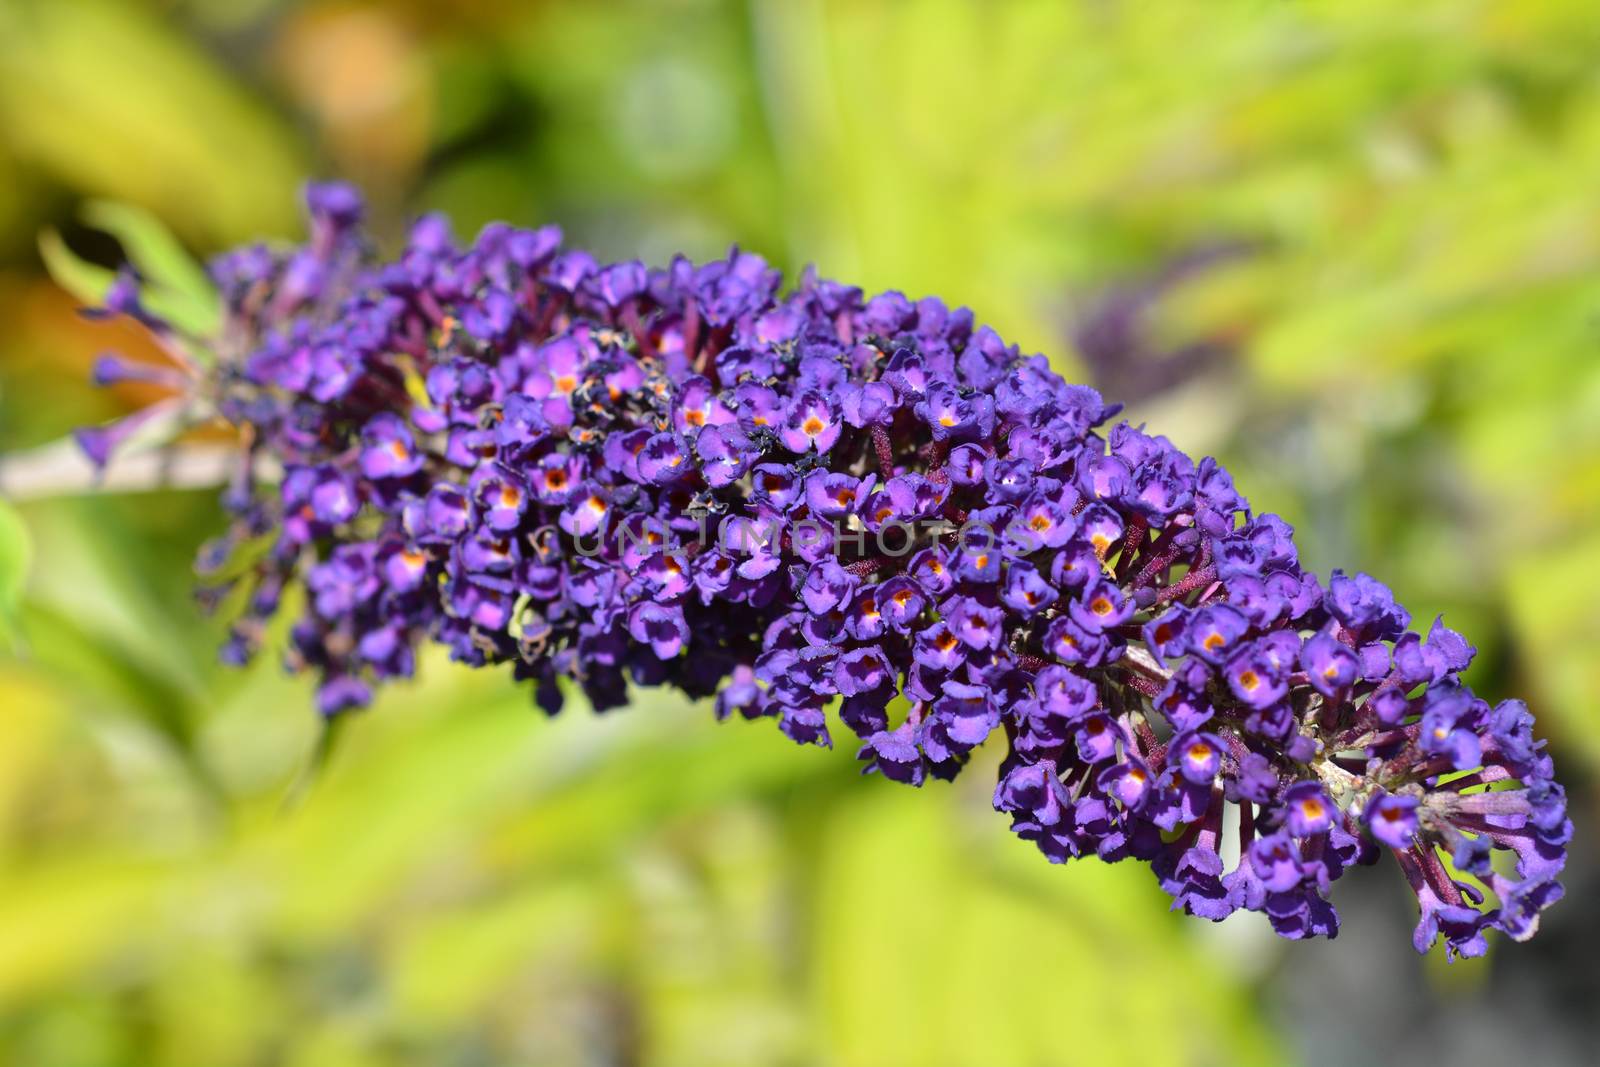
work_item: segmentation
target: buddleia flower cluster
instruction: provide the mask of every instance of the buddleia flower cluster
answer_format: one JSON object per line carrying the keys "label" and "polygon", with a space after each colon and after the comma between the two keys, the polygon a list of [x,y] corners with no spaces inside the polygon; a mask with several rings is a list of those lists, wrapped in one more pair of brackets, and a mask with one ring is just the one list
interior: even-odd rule
{"label": "buddleia flower cluster", "polygon": [[[1414,946],[1478,956],[1492,928],[1523,941],[1556,899],[1571,827],[1561,786],[1521,701],[1488,704],[1458,680],[1475,650],[1436,619],[1423,637],[1386,587],[1364,573],[1320,578],[1302,568],[1288,523],[1252,510],[1223,467],[1114,417],[1119,409],[940,301],[864,292],[806,273],[790,291],[760,257],[736,250],[714,263],[604,264],[545,230],[492,225],[464,246],[437,215],[418,220],[396,259],[380,259],[361,233],[362,201],[348,186],[309,189],[310,238],[302,248],[245,247],[214,262],[226,323],[216,338],[183,338],[145,307],[131,275],[114,287],[105,311],[136,317],[180,351],[203,345],[215,362],[182,375],[104,363],[99,378],[160,377],[239,428],[244,456],[224,498],[230,530],[201,553],[200,569],[244,606],[223,655],[248,660],[291,586],[305,591],[287,662],[317,675],[320,712],[331,717],[368,703],[377,684],[412,675],[418,646],[433,642],[470,667],[505,663],[552,715],[576,691],[598,712],[627,703],[631,687],[667,685],[712,703],[718,718],[770,719],[796,743],[830,745],[841,730],[855,735],[865,769],[909,786],[957,776],[976,747],[998,734],[1006,748],[993,805],[1053,863],[1085,856],[1146,861],[1178,909],[1216,921],[1241,908],[1260,912],[1288,939],[1337,933],[1328,887],[1353,865],[1392,855],[1421,905]],[[100,462],[142,416],[84,433],[85,447]]]}

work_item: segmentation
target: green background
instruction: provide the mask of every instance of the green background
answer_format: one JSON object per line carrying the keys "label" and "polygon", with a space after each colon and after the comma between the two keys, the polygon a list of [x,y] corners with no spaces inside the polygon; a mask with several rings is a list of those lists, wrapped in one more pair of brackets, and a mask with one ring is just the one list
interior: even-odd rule
{"label": "green background", "polygon": [[[1356,871],[1334,892],[1347,924],[1337,942],[1288,945],[1247,915],[1216,926],[1171,915],[1146,869],[1047,865],[988,808],[994,752],[956,783],[915,792],[855,775],[851,751],[797,750],[766,723],[715,726],[706,707],[647,692],[629,712],[545,721],[507,679],[434,660],[345,727],[320,774],[309,688],[268,661],[240,673],[214,664],[221,627],[190,603],[192,550],[221,526],[207,491],[86,495],[71,479],[0,506],[0,814],[0,1064],[55,1065],[756,1065],[1355,1064],[1406,1060],[1582,1062],[1600,1036],[1593,782],[1600,746],[1600,23],[1590,2],[875,2],[871,0],[673,0],[659,3],[0,0],[0,450],[16,453],[152,400],[148,389],[89,390],[85,378],[98,350],[151,351],[128,326],[85,322],[45,273],[39,242],[112,266],[139,237],[100,200],[141,207],[200,257],[250,238],[298,234],[298,185],[308,176],[346,176],[367,190],[377,237],[391,248],[418,211],[447,210],[465,237],[489,219],[562,224],[571,239],[611,256],[718,255],[736,241],[784,266],[969,305],[1006,337],[1129,400],[1131,418],[1228,464],[1254,502],[1296,525],[1309,567],[1364,569],[1391,583],[1424,625],[1439,611],[1481,649],[1470,679],[1486,697],[1526,696],[1572,790],[1578,834],[1568,895],[1535,941],[1452,967],[1409,950],[1414,904],[1393,867]],[[1233,251],[1165,286],[1177,263],[1219,247]]]}

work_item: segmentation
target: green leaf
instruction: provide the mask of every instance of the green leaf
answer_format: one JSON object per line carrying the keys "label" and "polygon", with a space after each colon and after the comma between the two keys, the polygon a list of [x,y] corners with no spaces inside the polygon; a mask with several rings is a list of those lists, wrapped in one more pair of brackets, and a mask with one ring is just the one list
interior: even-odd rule
{"label": "green leaf", "polygon": [[86,306],[96,306],[102,303],[105,295],[115,279],[115,272],[82,259],[68,247],[57,231],[47,228],[40,233],[38,240],[40,254],[47,271],[54,282]]}
{"label": "green leaf", "polygon": [[20,516],[10,504],[0,499],[0,645],[12,646],[16,644],[16,620],[32,555],[32,545],[26,528]]}
{"label": "green leaf", "polygon": [[23,160],[59,186],[146,205],[206,247],[222,246],[264,235],[297,233],[295,189],[308,170],[304,152],[286,122],[193,33],[161,7],[110,0],[8,0],[0,5],[0,133],[8,157]]}
{"label": "green leaf", "polygon": [[[220,326],[220,306],[217,295],[200,267],[154,217],[132,206],[97,202],[85,209],[85,217],[116,237],[145,282],[140,297],[147,309],[187,334],[199,337],[212,336]],[[87,307],[100,306],[117,273],[82,258],[68,246],[57,231],[46,228],[38,237],[40,255],[52,280]],[[200,345],[192,345],[189,354],[200,360],[209,355]]]}
{"label": "green leaf", "polygon": [[[968,822],[962,813],[981,792],[869,790],[818,815],[821,841],[810,931],[819,993],[817,1022],[831,1053],[823,1060],[846,1067],[882,1064],[1206,1063],[1269,1064],[1285,1062],[1259,1012],[1253,1011],[1248,981],[1208,959],[1201,941],[1164,911],[1158,888],[1135,867],[1081,859],[1067,871],[1045,864],[1027,843],[1003,837],[988,819]],[[1144,1028],[1141,1004],[1099,993],[1106,988],[1139,989],[1148,1002],[1185,1003],[1189,1011],[1183,1028]],[[1074,1020],[1072,1060],[1058,1060],[1065,1019]],[[931,926],[950,916],[937,937],[928,936]]]}
{"label": "green leaf", "polygon": [[87,223],[116,237],[128,258],[151,288],[150,306],[188,332],[204,336],[215,332],[220,324],[218,296],[204,269],[155,215],[135,205],[98,199],[85,205],[81,215]]}
{"label": "green leaf", "polygon": [[323,718],[312,748],[300,772],[290,786],[282,803],[282,809],[287,812],[298,806],[305,796],[322,778],[338,746],[344,724],[348,716],[342,715],[331,718]]}

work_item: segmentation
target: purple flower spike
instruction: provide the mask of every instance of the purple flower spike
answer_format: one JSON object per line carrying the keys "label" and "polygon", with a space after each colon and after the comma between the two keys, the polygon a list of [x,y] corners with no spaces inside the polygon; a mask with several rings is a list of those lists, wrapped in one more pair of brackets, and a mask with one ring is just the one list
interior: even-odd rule
{"label": "purple flower spike", "polygon": [[805,453],[814,450],[820,453],[827,453],[841,436],[841,427],[831,407],[821,394],[813,391],[795,397],[790,403],[780,433],[783,444],[792,452]]}
{"label": "purple flower spike", "polygon": [[688,642],[689,632],[681,611],[676,608],[648,602],[637,605],[631,612],[628,621],[628,632],[635,640],[648,645],[657,657],[665,661],[676,657]]}
{"label": "purple flower spike", "polygon": [[1242,652],[1229,661],[1224,672],[1229,687],[1242,704],[1255,709],[1268,708],[1287,695],[1288,687],[1267,650],[1257,647]]}
{"label": "purple flower spike", "polygon": [[394,414],[385,412],[375,415],[362,432],[363,449],[360,462],[362,472],[366,477],[375,481],[383,479],[408,477],[422,468],[422,457],[417,453],[414,436],[404,421]]}
{"label": "purple flower spike", "polygon": [[1417,813],[1419,802],[1415,797],[1384,794],[1368,804],[1363,816],[1374,837],[1383,844],[1394,849],[1405,849],[1411,846],[1419,825]]}
{"label": "purple flower spike", "polygon": [[1169,760],[1184,778],[1196,785],[1210,785],[1221,768],[1223,755],[1223,743],[1214,734],[1191,733],[1177,736],[1170,748]]}
{"label": "purple flower spike", "polygon": [[[410,675],[424,641],[475,667],[508,663],[550,714],[574,688],[598,711],[626,703],[631,686],[668,685],[713,701],[717,718],[768,719],[796,743],[831,745],[830,711],[859,738],[865,769],[911,786],[956,776],[985,740],[1008,745],[993,803],[1050,862],[1144,860],[1180,910],[1217,921],[1239,908],[1262,912],[1282,937],[1332,936],[1339,927],[1328,889],[1350,867],[1392,854],[1418,899],[1417,949],[1479,956],[1491,930],[1524,941],[1557,899],[1572,826],[1553,766],[1521,702],[1486,703],[1460,682],[1474,648],[1437,619],[1424,638],[1382,582],[1336,571],[1325,585],[1301,567],[1290,525],[1253,509],[1221,466],[1125,422],[1105,426],[1119,409],[936,300],[863,292],[807,274],[791,292],[759,256],[737,250],[710,264],[603,264],[546,230],[492,226],[463,248],[440,217],[421,219],[394,261],[376,260],[352,188],[309,188],[310,240],[297,251],[251,245],[214,264],[227,319],[213,370],[156,375],[249,430],[253,450],[285,473],[277,484],[239,484],[224,497],[232,525],[201,561],[213,574],[234,545],[250,544],[248,604],[222,652],[230,663],[248,659],[291,585],[305,590],[288,661],[318,674],[317,707],[329,716],[367,705],[380,681]],[[123,274],[102,309],[171,332],[141,306],[136,279]],[[79,436],[98,464],[144,420],[168,405]],[[134,375],[113,360],[95,372],[106,383]]]}
{"label": "purple flower spike", "polygon": [[1291,786],[1284,794],[1284,803],[1287,813],[1286,824],[1291,834],[1297,837],[1306,837],[1324,833],[1330,829],[1334,822],[1335,814],[1338,810],[1327,797],[1323,788],[1317,781],[1303,781]]}

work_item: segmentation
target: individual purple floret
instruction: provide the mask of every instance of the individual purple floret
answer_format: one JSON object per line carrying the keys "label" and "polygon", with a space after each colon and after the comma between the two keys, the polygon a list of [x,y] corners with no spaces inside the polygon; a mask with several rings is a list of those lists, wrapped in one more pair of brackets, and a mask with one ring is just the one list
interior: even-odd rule
{"label": "individual purple floret", "polygon": [[[360,237],[361,200],[345,186],[312,187],[310,241],[300,249],[244,248],[214,265],[227,314],[212,370],[193,393],[243,431],[247,460],[224,498],[234,523],[202,556],[205,570],[247,590],[225,657],[247,659],[291,584],[306,592],[288,661],[319,675],[318,707],[329,716],[367,704],[378,682],[412,674],[416,647],[431,640],[470,666],[509,662],[550,714],[576,689],[599,711],[626,703],[630,682],[714,698],[717,717],[771,718],[794,741],[828,745],[840,725],[859,736],[866,769],[909,784],[956,776],[975,748],[999,731],[1008,745],[993,803],[1047,858],[1145,859],[1179,908],[1215,921],[1249,908],[1289,939],[1338,932],[1327,888],[1352,865],[1391,851],[1420,901],[1419,952],[1443,937],[1448,955],[1481,955],[1491,928],[1523,941],[1556,899],[1571,825],[1550,761],[1521,702],[1485,703],[1457,680],[1475,650],[1437,620],[1423,638],[1381,582],[1336,571],[1326,585],[1301,568],[1288,523],[1252,512],[1224,469],[1124,422],[1099,430],[1119,409],[936,300],[863,292],[807,274],[791,292],[757,255],[649,269],[561,249],[558,231],[491,226],[459,248],[438,216],[420,220],[397,259],[380,262]],[[165,331],[125,275],[110,307]],[[114,428],[84,438],[98,463],[123,434]]]}

